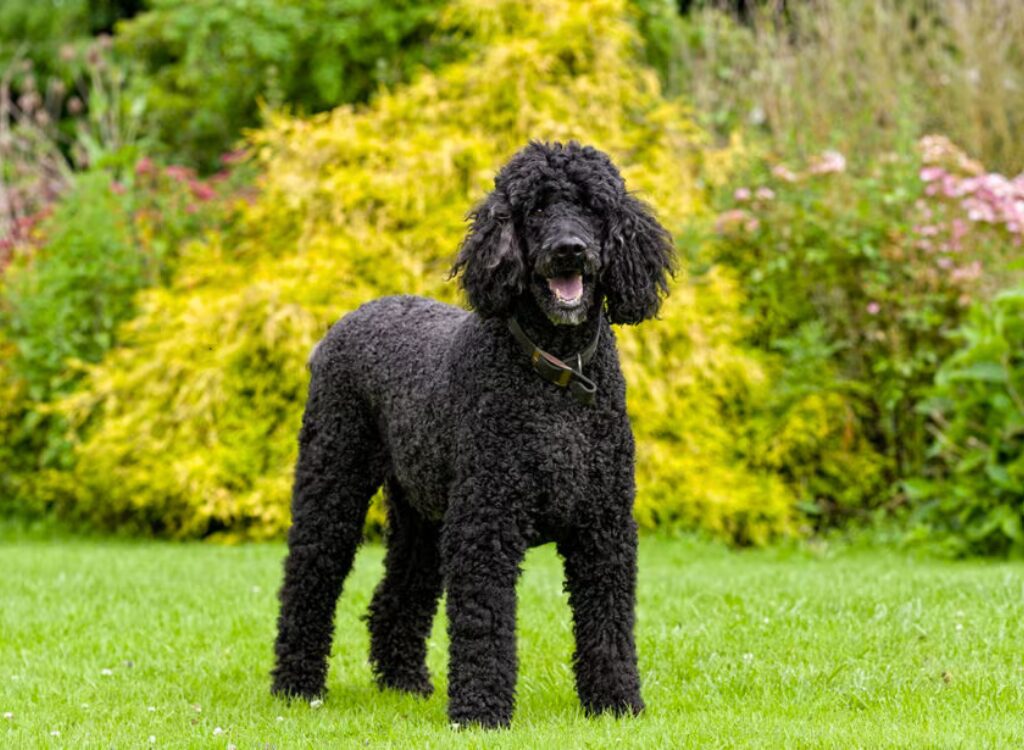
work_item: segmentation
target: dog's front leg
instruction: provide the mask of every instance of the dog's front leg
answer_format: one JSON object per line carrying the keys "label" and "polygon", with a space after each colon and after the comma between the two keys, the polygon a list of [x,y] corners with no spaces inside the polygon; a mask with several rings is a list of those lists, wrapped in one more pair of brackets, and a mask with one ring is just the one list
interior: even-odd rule
{"label": "dog's front leg", "polygon": [[526,546],[514,519],[494,498],[466,497],[453,499],[445,518],[442,534],[442,551],[447,600],[448,625],[450,642],[449,677],[449,718],[455,725],[477,724],[486,727],[501,727],[509,725],[513,713],[517,670],[516,645],[516,585]]}
{"label": "dog's front leg", "polygon": [[557,545],[565,561],[566,585],[573,616],[576,647],[574,662],[578,694],[584,709],[589,715],[609,711],[618,714],[636,714],[643,710],[634,637],[637,534],[635,522],[627,512],[621,518],[592,527],[574,530]]}

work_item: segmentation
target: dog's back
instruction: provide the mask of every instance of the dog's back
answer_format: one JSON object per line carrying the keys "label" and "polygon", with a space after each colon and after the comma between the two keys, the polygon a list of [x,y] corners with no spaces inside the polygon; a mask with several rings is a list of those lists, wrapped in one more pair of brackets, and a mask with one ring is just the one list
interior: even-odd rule
{"label": "dog's back", "polygon": [[450,352],[457,329],[466,322],[470,312],[423,297],[405,295],[381,298],[363,305],[337,322],[310,355],[310,369],[326,368],[337,387],[346,390],[348,399],[359,404],[374,427],[383,450],[383,480],[389,476],[418,496],[407,499],[426,512],[443,513],[443,499],[449,477],[449,404]]}

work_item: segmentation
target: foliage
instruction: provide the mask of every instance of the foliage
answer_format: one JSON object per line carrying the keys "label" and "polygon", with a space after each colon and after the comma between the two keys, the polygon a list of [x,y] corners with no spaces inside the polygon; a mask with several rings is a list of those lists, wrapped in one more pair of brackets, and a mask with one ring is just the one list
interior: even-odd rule
{"label": "foliage", "polygon": [[684,32],[685,26],[679,15],[680,7],[675,0],[632,0],[634,21],[640,36],[644,61],[658,72],[665,90],[671,93],[679,93],[682,89],[683,83],[679,77],[684,74],[680,60],[679,50],[686,42]]}
{"label": "foliage", "polygon": [[[1024,221],[1014,200],[1014,184],[999,175],[981,175],[981,168],[941,138],[924,139],[920,157],[887,157],[865,174],[848,174],[844,157],[833,150],[816,157],[800,172],[782,164],[756,159],[742,183],[723,201],[711,260],[735,268],[748,295],[747,307],[754,322],[748,341],[780,358],[783,370],[776,393],[777,413],[796,418],[793,408],[820,423],[822,435],[798,441],[802,461],[775,442],[792,427],[774,428],[754,443],[752,457],[787,474],[801,464],[802,499],[826,516],[861,511],[891,499],[884,486],[920,471],[927,445],[926,418],[917,408],[942,360],[952,351],[948,334],[956,328],[972,296],[985,293],[990,278],[998,278],[1003,268],[1001,258],[1019,240]],[[845,459],[821,446],[818,439],[844,445]]]}
{"label": "foliage", "polygon": [[118,326],[136,312],[135,293],[144,287],[167,282],[183,244],[206,231],[230,223],[238,180],[245,180],[245,169],[222,173],[207,183],[182,167],[161,168],[145,158],[125,182],[115,181],[107,171],[95,170],[76,176],[73,186],[29,237],[15,246],[14,262],[0,282],[0,392],[4,396],[0,416],[0,468],[4,477],[0,490],[6,500],[15,500],[22,509],[38,510],[36,471],[43,467],[65,467],[68,457],[65,420],[52,412],[51,401],[70,392],[80,379],[82,363],[98,362],[116,341]]}
{"label": "foliage", "polygon": [[[0,77],[12,69],[24,67],[22,81],[15,81],[15,100],[26,94],[43,93],[48,114],[57,116],[49,124],[77,115],[74,106],[54,112],[54,104],[62,103],[64,93],[69,90],[81,94],[81,84],[84,78],[85,58],[94,55],[96,48],[109,48],[110,40],[108,33],[116,20],[128,17],[139,10],[142,0],[4,0],[0,5]],[[71,128],[64,128],[66,136]]]}
{"label": "foliage", "polygon": [[143,264],[131,241],[126,205],[111,188],[111,178],[103,173],[83,174],[42,230],[49,234],[49,242],[42,251],[18,255],[3,280],[0,326],[9,354],[0,368],[0,385],[9,397],[0,415],[0,429],[8,446],[1,457],[5,478],[5,498],[23,498],[25,481],[39,465],[54,464],[65,451],[61,424],[35,406],[57,393],[66,392],[70,383],[69,363],[78,358],[97,361],[111,345],[114,327],[132,312],[132,294],[142,284]]}
{"label": "foliage", "polygon": [[[606,150],[623,166],[629,185],[650,200],[672,230],[703,208],[696,173],[713,174],[717,163],[698,163],[700,137],[682,110],[661,100],[655,79],[635,58],[636,38],[621,0],[495,2],[457,2],[448,11],[445,28],[458,28],[473,38],[475,54],[381,97],[365,110],[345,107],[306,120],[277,116],[251,139],[264,173],[261,197],[247,208],[233,243],[212,239],[189,248],[171,287],[145,293],[140,316],[124,328],[123,344],[90,372],[83,389],[60,406],[76,430],[75,469],[49,475],[49,498],[64,512],[99,524],[175,536],[273,537],[285,529],[297,433],[307,380],[304,364],[313,344],[340,315],[377,295],[414,292],[454,302],[455,286],[443,280],[464,228],[464,214],[486,191],[497,167],[529,139],[578,139]],[[750,469],[734,448],[742,440],[744,400],[764,386],[760,365],[735,344],[741,325],[736,287],[724,276],[694,287],[680,279],[664,311],[665,321],[619,332],[631,384],[630,405],[639,433],[640,521],[705,525],[713,534],[756,544],[796,530],[791,495],[769,472]]]}
{"label": "foliage", "polygon": [[998,294],[990,303],[977,305],[957,337],[959,348],[942,364],[931,399],[921,407],[933,416],[937,435],[927,476],[906,483],[922,505],[911,520],[937,533],[957,553],[1024,554],[1024,396],[1024,285]]}
{"label": "foliage", "polygon": [[[709,0],[674,21],[648,11],[658,22],[643,25],[651,55],[671,93],[683,95],[702,117],[702,122],[724,138],[736,131],[765,133],[775,150],[802,158],[828,147],[839,148],[857,162],[886,150],[905,150],[914,139],[931,132],[942,132],[992,166],[1012,175],[1024,168],[1024,142],[1017,136],[1024,125],[1024,4],[995,0],[912,0],[773,2],[749,11],[743,23],[720,2]],[[655,0],[642,0],[642,7],[658,6]]]}
{"label": "foliage", "polygon": [[6,67],[13,61],[26,56],[42,67],[43,74],[60,76],[67,71],[66,60],[62,59],[61,49],[64,45],[83,41],[91,35],[89,5],[88,0],[5,0],[0,6],[0,69]]}
{"label": "foliage", "polygon": [[67,63],[66,55],[67,45],[74,46],[101,32],[109,32],[117,20],[129,17],[140,10],[143,0],[5,0],[0,6],[0,67],[21,56],[26,56],[37,65],[42,65],[46,75],[55,74],[54,68]]}
{"label": "foliage", "polygon": [[0,500],[0,518],[16,513],[23,514],[27,510],[21,500],[23,496],[19,480],[31,466],[31,460],[37,449],[31,442],[25,422],[27,398],[27,383],[12,376],[9,363],[15,352],[13,345],[0,332]]}
{"label": "foliage", "polygon": [[75,172],[97,167],[124,169],[134,162],[141,142],[139,101],[125,96],[126,77],[124,71],[112,63],[109,54],[109,37],[88,45],[81,54],[71,49],[65,62],[75,65],[67,80],[47,76],[29,58],[18,58],[5,68],[0,68],[0,275],[9,261],[15,245],[29,240],[33,229],[45,216],[53,203],[72,184]]}
{"label": "foliage", "polygon": [[273,107],[290,106],[309,113],[324,110],[343,102],[364,101],[379,88],[405,80],[418,66],[436,64],[448,55],[447,45],[440,39],[427,43],[442,4],[441,0],[318,0],[300,3],[287,0],[154,0],[149,10],[118,27],[117,44],[126,58],[140,63],[143,71],[137,82],[138,91],[146,97],[149,125],[174,157],[210,170],[219,154],[231,148],[243,128],[258,124],[260,100]]}
{"label": "foliage", "polygon": [[128,184],[115,181],[107,171],[97,170],[78,175],[73,188],[35,232],[31,242],[21,247],[4,279],[1,323],[18,352],[12,361],[17,372],[28,382],[34,399],[65,390],[61,380],[68,376],[69,361],[98,362],[114,342],[116,326],[134,312],[134,294],[140,288],[167,281],[182,242],[222,218],[222,208],[210,206],[200,214],[197,207],[220,197],[213,184],[196,179],[190,171],[179,167],[161,169],[147,159],[140,161]]}
{"label": "foliage", "polygon": [[740,345],[748,326],[738,312],[743,295],[728,274],[719,269],[692,283],[678,283],[663,306],[657,325],[646,324],[619,337],[629,391],[630,414],[638,443],[638,496],[634,513],[644,528],[680,526],[704,529],[716,536],[745,544],[765,544],[777,535],[797,533],[792,492],[775,469],[756,470],[741,455],[752,414],[763,411],[773,384],[771,367]]}
{"label": "foliage", "polygon": [[132,293],[144,283],[144,259],[133,245],[125,201],[112,190],[112,179],[104,172],[80,175],[73,190],[54,212],[43,231],[49,235],[45,249],[14,263],[8,271],[4,286],[5,310],[2,322],[18,349],[17,366],[38,397],[60,387],[52,382],[64,373],[66,362],[73,357],[96,362],[112,343],[113,326],[130,315]]}

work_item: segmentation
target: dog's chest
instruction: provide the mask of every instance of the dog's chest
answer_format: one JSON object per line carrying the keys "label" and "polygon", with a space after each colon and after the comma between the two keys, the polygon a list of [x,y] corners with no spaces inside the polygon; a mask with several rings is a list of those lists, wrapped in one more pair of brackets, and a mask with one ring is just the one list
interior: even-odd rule
{"label": "dog's chest", "polygon": [[617,449],[615,442],[609,439],[611,432],[599,419],[553,419],[536,422],[529,441],[524,442],[521,457],[521,471],[532,479],[532,492],[526,503],[533,515],[546,524],[563,525],[569,524],[592,503],[605,501],[614,488],[615,477],[622,474],[622,462],[630,462],[631,458]]}

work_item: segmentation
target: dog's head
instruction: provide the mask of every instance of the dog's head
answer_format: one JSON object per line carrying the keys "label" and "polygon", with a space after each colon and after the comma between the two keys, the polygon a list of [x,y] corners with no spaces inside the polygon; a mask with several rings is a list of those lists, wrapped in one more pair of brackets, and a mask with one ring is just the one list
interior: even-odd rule
{"label": "dog's head", "polygon": [[669,234],[654,218],[648,207],[627,192],[624,181],[607,155],[591,147],[531,142],[502,168],[495,179],[495,189],[470,213],[471,225],[451,272],[459,275],[471,306],[484,317],[508,317],[519,302],[533,301],[555,325],[577,325],[605,306],[611,323],[636,323],[656,315],[674,264],[673,248]]}

